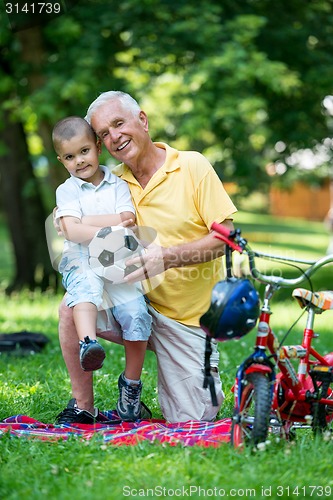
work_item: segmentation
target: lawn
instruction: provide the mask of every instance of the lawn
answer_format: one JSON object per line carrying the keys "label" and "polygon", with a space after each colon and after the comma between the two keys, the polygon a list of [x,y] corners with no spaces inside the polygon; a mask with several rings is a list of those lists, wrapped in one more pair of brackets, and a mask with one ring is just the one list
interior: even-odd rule
{"label": "lawn", "polygon": [[[265,451],[246,450],[242,453],[235,452],[227,443],[218,448],[184,447],[143,443],[133,447],[118,447],[103,444],[97,438],[86,442],[75,439],[54,443],[12,438],[6,435],[0,438],[0,499],[73,499],[141,497],[154,498],[179,496],[196,498],[225,496],[265,498],[304,498],[329,497],[333,490],[333,481],[331,472],[332,440],[314,439],[310,431],[299,431],[296,442],[292,444],[271,440]],[[56,414],[65,406],[70,396],[70,384],[57,341],[57,309],[61,296],[24,292],[8,298],[0,294],[0,315],[1,333],[25,330],[44,333],[51,340],[42,353],[26,356],[0,354],[0,419],[17,414],[25,414],[45,422],[53,422]],[[241,212],[237,215],[236,223],[254,247],[267,252],[300,256],[309,259],[316,259],[325,254],[329,237],[322,223],[294,220],[281,220],[265,215]],[[117,397],[117,379],[124,362],[122,347],[103,342],[108,354],[105,366],[95,376],[96,406],[106,409],[113,408]],[[220,344],[221,370],[226,398],[219,417],[229,417],[232,411],[232,395],[230,391],[237,365],[250,351],[254,336],[253,332],[241,340]],[[298,317],[301,311],[291,298],[289,290],[277,294],[272,322],[279,336]],[[154,418],[162,417],[155,397],[156,367],[154,356],[147,352],[144,374],[144,400],[152,410]],[[0,257],[1,285],[2,289],[10,278],[12,263],[8,239],[4,228],[0,226],[0,239],[3,251]],[[330,311],[318,317],[317,325],[322,335],[316,341],[316,348],[325,353],[333,350],[333,337],[327,324]],[[312,281],[316,288],[329,288],[333,274],[328,268]],[[299,333],[304,325],[301,320],[292,331],[289,339],[290,343],[299,343]],[[283,267],[283,272],[295,276],[300,271]]]}

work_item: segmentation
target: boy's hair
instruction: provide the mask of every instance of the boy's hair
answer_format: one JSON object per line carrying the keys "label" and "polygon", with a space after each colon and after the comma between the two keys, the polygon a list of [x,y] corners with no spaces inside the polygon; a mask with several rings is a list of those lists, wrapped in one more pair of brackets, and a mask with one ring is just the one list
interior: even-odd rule
{"label": "boy's hair", "polygon": [[56,123],[53,129],[52,135],[52,139],[54,148],[57,152],[63,141],[67,141],[78,135],[85,135],[92,139],[92,140],[96,141],[96,135],[92,128],[86,120],[80,117],[76,116],[71,116],[63,119]]}
{"label": "boy's hair", "polygon": [[86,114],[85,119],[90,125],[91,121],[91,118],[94,113],[98,107],[107,102],[114,100],[118,100],[122,105],[126,109],[132,112],[133,115],[139,115],[141,109],[137,101],[133,97],[128,94],[121,91],[108,91],[100,94],[90,105],[88,109]]}

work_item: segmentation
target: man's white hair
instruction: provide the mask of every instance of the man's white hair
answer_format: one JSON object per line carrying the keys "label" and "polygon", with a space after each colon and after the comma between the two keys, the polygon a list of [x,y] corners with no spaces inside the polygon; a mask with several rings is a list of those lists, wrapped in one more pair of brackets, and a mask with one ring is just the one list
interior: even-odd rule
{"label": "man's white hair", "polygon": [[113,100],[116,100],[120,102],[124,108],[130,111],[135,115],[137,115],[140,113],[141,109],[139,105],[135,99],[128,94],[121,91],[108,91],[100,94],[90,105],[88,109],[86,114],[85,119],[91,125],[91,118],[98,108],[104,104]]}

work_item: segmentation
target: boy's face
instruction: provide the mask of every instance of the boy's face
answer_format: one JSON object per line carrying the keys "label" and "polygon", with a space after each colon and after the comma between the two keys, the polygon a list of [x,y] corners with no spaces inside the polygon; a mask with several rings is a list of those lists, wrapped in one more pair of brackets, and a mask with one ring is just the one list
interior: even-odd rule
{"label": "boy's face", "polygon": [[99,142],[96,142],[86,134],[87,135],[78,135],[67,141],[63,141],[58,148],[58,154],[57,158],[65,167],[69,173],[73,176],[94,184],[98,185],[102,179],[102,173],[99,167],[99,155],[101,151]]}

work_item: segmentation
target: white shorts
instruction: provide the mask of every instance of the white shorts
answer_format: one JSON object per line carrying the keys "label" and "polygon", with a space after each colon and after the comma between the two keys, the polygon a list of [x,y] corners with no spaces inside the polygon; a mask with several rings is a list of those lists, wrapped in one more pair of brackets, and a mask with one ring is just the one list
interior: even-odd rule
{"label": "white shorts", "polygon": [[78,254],[71,254],[62,259],[59,268],[62,274],[63,279],[63,283],[67,291],[65,298],[67,306],[72,307],[80,303],[93,303],[100,311],[110,309],[114,318],[121,325],[121,331],[119,334],[123,339],[133,341],[147,341],[151,332],[151,318],[147,311],[147,307],[140,284],[113,284],[97,276],[89,266],[87,261]]}
{"label": "white shorts", "polygon": [[[200,327],[187,326],[158,313],[154,308],[148,306],[152,319],[152,332],[148,343],[149,349],[155,352],[157,358],[158,374],[158,396],[161,409],[165,419],[169,422],[182,422],[190,420],[198,420],[211,421],[215,419],[224,399],[221,382],[218,371],[219,355],[216,341],[212,342],[211,368],[214,379],[218,406],[213,406],[211,400],[210,389],[203,389],[204,375],[205,334]],[[121,343],[115,331],[117,327],[108,311],[103,311],[104,317],[100,316],[98,326],[100,330],[98,335],[106,339]]]}

